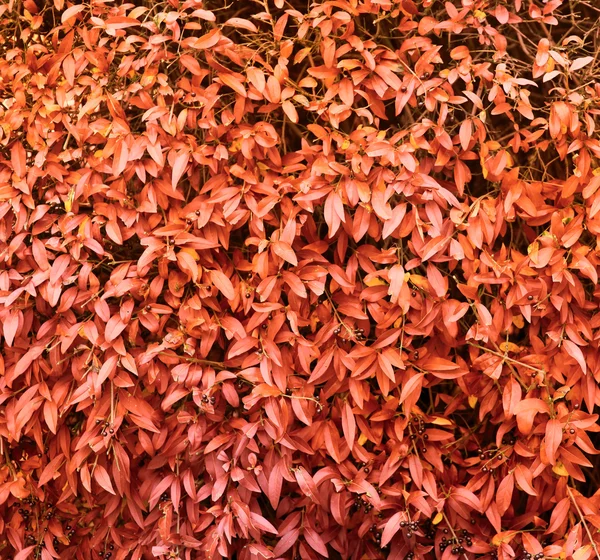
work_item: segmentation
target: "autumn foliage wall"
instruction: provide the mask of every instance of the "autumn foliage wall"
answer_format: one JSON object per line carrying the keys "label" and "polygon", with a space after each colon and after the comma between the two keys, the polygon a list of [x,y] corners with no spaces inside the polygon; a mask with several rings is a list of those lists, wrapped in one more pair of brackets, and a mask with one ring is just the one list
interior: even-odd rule
{"label": "autumn foliage wall", "polygon": [[600,145],[596,124],[600,100],[600,10],[595,0],[366,0],[122,1],[0,0],[0,558],[5,559],[351,559],[600,559],[599,429],[594,408],[600,401],[599,317]]}

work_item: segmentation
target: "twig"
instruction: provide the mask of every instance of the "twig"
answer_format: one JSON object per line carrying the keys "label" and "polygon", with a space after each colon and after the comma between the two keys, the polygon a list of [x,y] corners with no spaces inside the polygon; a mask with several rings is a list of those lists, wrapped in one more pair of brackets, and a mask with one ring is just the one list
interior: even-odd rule
{"label": "twig", "polygon": [[567,486],[567,492],[572,502],[575,507],[583,525],[590,541],[590,543],[595,553],[597,559],[600,560],[600,556],[597,549],[597,546],[594,540],[580,508],[579,507],[574,497],[570,487]]}
{"label": "twig", "polygon": [[545,371],[515,359],[507,357],[503,354],[482,346],[471,342],[466,342],[471,346],[475,347],[484,351],[495,355],[504,359],[505,360],[529,369],[538,373],[545,374]]}

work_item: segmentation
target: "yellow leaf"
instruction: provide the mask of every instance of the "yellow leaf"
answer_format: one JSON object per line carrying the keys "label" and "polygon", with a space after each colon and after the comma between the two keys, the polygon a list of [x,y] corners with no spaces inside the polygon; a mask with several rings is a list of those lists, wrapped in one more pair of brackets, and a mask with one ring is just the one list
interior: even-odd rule
{"label": "yellow leaf", "polygon": [[436,525],[440,523],[443,519],[443,514],[440,512],[438,512],[435,516],[432,522],[433,525]]}
{"label": "yellow leaf", "polygon": [[431,422],[432,424],[445,426],[449,426],[453,425],[452,421],[448,420],[447,418],[441,417],[435,417]]}
{"label": "yellow leaf", "polygon": [[474,409],[478,401],[478,398],[474,395],[469,395],[468,400],[469,406]]}
{"label": "yellow leaf", "polygon": [[351,144],[349,140],[347,138],[342,144],[341,148],[344,150],[346,150],[350,145]]}
{"label": "yellow leaf", "polygon": [[592,549],[591,545],[587,544],[575,551],[572,556],[573,560],[586,560],[592,556]]}
{"label": "yellow leaf", "polygon": [[74,187],[72,187],[69,191],[67,200],[66,200],[64,204],[65,210],[66,212],[70,212],[74,201],[75,193]]}
{"label": "yellow leaf", "polygon": [[194,258],[195,262],[199,260],[199,256],[196,250],[192,248],[184,248],[180,250],[182,251],[180,252],[184,252],[190,255]]}
{"label": "yellow leaf", "polygon": [[534,242],[528,246],[527,251],[528,255],[537,254],[537,253],[539,250],[539,244],[538,242]]}
{"label": "yellow leaf", "polygon": [[559,461],[557,461],[552,470],[556,474],[560,476],[563,476],[568,477],[569,475],[563,463]]}
{"label": "yellow leaf", "polygon": [[80,237],[84,237],[85,235],[85,229],[86,225],[89,220],[89,218],[87,215],[83,220],[79,226],[78,231],[78,233]]}
{"label": "yellow leaf", "polygon": [[403,321],[403,318],[401,317],[394,322],[394,328],[398,328],[402,325]]}
{"label": "yellow leaf", "polygon": [[520,315],[512,317],[512,324],[518,328],[523,328],[524,326],[524,320],[522,316]]}
{"label": "yellow leaf", "polygon": [[368,438],[367,437],[364,433],[361,433],[358,440],[359,445],[364,445],[367,441]]}
{"label": "yellow leaf", "polygon": [[504,352],[519,352],[521,348],[517,345],[511,342],[502,342],[499,346],[500,350]]}
{"label": "yellow leaf", "polygon": [[515,531],[507,531],[500,533],[496,534],[493,538],[491,544],[496,547],[500,546],[501,544],[510,542],[516,535],[518,533]]}
{"label": "yellow leaf", "polygon": [[369,287],[379,286],[383,285],[387,285],[388,284],[384,280],[379,277],[376,276],[365,280],[365,284]]}
{"label": "yellow leaf", "polygon": [[592,172],[594,176],[596,176],[600,175],[600,168],[594,168]]}
{"label": "yellow leaf", "polygon": [[427,279],[424,277],[419,275],[413,274],[411,275],[410,276],[410,281],[416,286],[420,288],[426,289],[429,287],[429,283]]}
{"label": "yellow leaf", "polygon": [[312,332],[314,332],[315,331],[320,320],[316,313],[312,313],[309,318]]}
{"label": "yellow leaf", "polygon": [[478,9],[473,12],[473,13],[476,18],[481,22],[486,19],[486,13],[481,10]]}

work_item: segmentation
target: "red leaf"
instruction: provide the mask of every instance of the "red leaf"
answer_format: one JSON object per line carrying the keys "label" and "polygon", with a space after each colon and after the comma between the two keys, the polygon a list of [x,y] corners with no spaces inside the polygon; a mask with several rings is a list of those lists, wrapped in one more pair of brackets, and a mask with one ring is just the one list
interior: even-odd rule
{"label": "red leaf", "polygon": [[188,152],[184,151],[179,151],[176,155],[173,161],[172,166],[172,172],[171,185],[174,191],[184,173],[189,161],[189,156]]}
{"label": "red leaf", "polygon": [[113,161],[112,171],[113,175],[117,176],[121,175],[126,168],[128,163],[129,153],[129,149],[124,139],[120,137],[116,143]]}
{"label": "red leaf", "polygon": [[391,541],[394,536],[400,528],[400,522],[406,520],[406,514],[403,512],[395,512],[390,518],[387,522],[382,533],[381,540],[381,546],[384,547],[388,545]]}
{"label": "red leaf", "polygon": [[52,479],[57,473],[59,468],[64,461],[64,454],[61,453],[58,455],[47,464],[39,478],[38,483],[38,487],[40,488]]}
{"label": "red leaf", "polygon": [[13,560],[25,560],[30,557],[31,553],[35,550],[36,546],[34,545],[35,546],[30,546],[23,549],[16,554],[13,558]]}
{"label": "red leaf", "polygon": [[93,475],[98,484],[105,490],[110,493],[116,495],[111,482],[110,476],[104,467],[100,464],[96,464]]}
{"label": "red leaf", "polygon": [[296,543],[298,539],[301,531],[297,528],[285,533],[278,541],[273,551],[273,556],[280,557],[292,547]]}
{"label": "red leaf", "polygon": [[231,281],[224,273],[218,270],[211,270],[210,274],[212,282],[217,289],[224,295],[226,299],[231,300],[235,299],[235,290]]}
{"label": "red leaf", "polygon": [[558,502],[554,508],[551,515],[550,520],[548,527],[545,532],[545,534],[549,534],[557,531],[561,526],[565,520],[570,509],[571,504],[569,497],[565,497]]}
{"label": "red leaf", "polygon": [[220,29],[216,28],[211,31],[205,35],[201,37],[194,42],[193,47],[197,49],[209,49],[216,45],[219,41],[221,37]]}
{"label": "red leaf", "polygon": [[307,542],[311,547],[314,550],[326,558],[328,558],[328,551],[324,541],[320,535],[315,531],[309,527],[304,528],[304,536]]}
{"label": "red leaf", "polygon": [[557,456],[556,455],[562,441],[562,424],[560,420],[556,419],[551,419],[546,423],[545,444],[546,454],[551,465],[555,465]]}
{"label": "red leaf", "polygon": [[342,411],[342,427],[344,435],[350,449],[353,449],[356,432],[356,421],[350,405],[347,401],[344,404]]}
{"label": "red leaf", "polygon": [[232,75],[228,74],[220,73],[219,77],[224,84],[229,87],[233,90],[240,95],[245,98],[247,95],[246,91],[241,82]]}
{"label": "red leaf", "polygon": [[61,15],[61,23],[64,24],[70,19],[74,17],[79,13],[86,9],[85,4],[77,4],[66,9]]}
{"label": "red leaf", "polygon": [[24,178],[27,172],[26,159],[26,153],[25,149],[19,140],[12,145],[11,150],[11,162],[13,169],[16,175],[20,178]]}
{"label": "red leaf", "polygon": [[280,241],[275,241],[272,246],[274,253],[280,257],[294,266],[297,266],[298,262],[297,258],[295,253],[290,245],[284,242]]}
{"label": "red leaf", "polygon": [[581,368],[585,375],[587,369],[585,359],[582,350],[576,344],[569,340],[565,338],[562,342],[563,347],[569,355],[575,359]]}
{"label": "red leaf", "polygon": [[504,477],[498,486],[496,494],[496,501],[499,513],[502,516],[509,509],[512,499],[514,488],[514,473],[508,473],[505,478]]}
{"label": "red leaf", "polygon": [[537,496],[537,492],[535,490],[532,485],[532,472],[524,466],[522,464],[518,464],[514,471],[516,481],[521,488],[528,494],[533,496]]}

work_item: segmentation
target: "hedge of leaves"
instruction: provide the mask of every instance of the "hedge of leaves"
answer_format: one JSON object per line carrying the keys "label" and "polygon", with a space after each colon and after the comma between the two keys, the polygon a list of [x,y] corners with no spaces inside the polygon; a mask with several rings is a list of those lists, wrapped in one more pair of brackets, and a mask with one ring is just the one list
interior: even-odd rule
{"label": "hedge of leaves", "polygon": [[5,559],[367,559],[600,559],[599,437],[600,328],[598,276],[600,260],[600,145],[595,119],[600,112],[600,8],[594,0],[229,0],[107,1],[0,0],[0,558]]}

